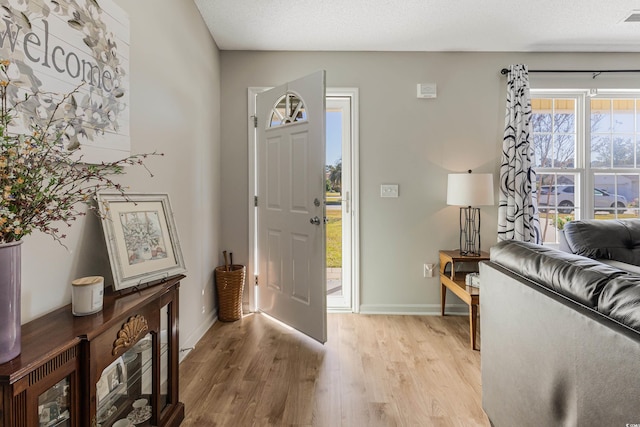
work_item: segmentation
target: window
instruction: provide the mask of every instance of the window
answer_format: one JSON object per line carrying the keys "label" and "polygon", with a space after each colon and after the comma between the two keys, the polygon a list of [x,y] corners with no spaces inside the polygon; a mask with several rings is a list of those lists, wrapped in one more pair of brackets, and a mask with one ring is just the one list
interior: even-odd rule
{"label": "window", "polygon": [[539,90],[532,90],[532,123],[540,218],[544,243],[558,243],[558,232],[568,220],[579,219],[639,218],[638,199],[640,195],[640,93],[631,91],[627,93],[619,92],[601,93],[593,97],[587,96],[588,91],[563,92]]}
{"label": "window", "polygon": [[303,100],[294,93],[287,93],[280,98],[272,108],[271,117],[269,123],[269,127],[275,127],[289,124],[301,121],[306,121],[307,119],[306,109]]}

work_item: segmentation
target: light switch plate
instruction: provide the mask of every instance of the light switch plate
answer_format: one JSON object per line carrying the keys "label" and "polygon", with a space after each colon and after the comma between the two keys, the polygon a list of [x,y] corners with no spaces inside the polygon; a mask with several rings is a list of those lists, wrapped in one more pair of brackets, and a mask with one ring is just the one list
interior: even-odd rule
{"label": "light switch plate", "polygon": [[393,198],[397,198],[399,194],[399,186],[396,184],[382,184],[380,190],[380,196],[383,197]]}

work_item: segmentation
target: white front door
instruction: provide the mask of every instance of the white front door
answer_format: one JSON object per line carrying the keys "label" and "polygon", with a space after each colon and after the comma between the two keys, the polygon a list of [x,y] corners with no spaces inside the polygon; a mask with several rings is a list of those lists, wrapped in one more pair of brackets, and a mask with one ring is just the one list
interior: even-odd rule
{"label": "white front door", "polygon": [[285,84],[257,95],[257,202],[258,278],[257,300],[258,309],[321,342],[326,342],[325,251],[325,205],[324,201],[325,179],[324,172],[325,150],[325,72],[321,71]]}

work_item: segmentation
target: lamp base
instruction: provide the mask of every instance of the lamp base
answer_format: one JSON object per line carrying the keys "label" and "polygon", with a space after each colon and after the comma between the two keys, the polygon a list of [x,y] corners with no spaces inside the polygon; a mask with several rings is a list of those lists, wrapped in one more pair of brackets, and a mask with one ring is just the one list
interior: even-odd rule
{"label": "lamp base", "polygon": [[460,254],[464,256],[480,256],[481,249],[480,244],[480,209],[469,206],[469,207],[460,207]]}

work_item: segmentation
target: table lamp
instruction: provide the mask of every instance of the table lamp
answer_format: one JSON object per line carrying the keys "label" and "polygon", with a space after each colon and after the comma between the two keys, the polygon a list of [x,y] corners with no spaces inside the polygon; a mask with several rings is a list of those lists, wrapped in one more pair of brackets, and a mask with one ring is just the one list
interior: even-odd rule
{"label": "table lamp", "polygon": [[494,205],[493,180],[493,174],[473,174],[470,169],[468,173],[448,174],[447,204],[450,205],[460,206],[460,254],[468,256],[480,256],[480,209],[472,206]]}

